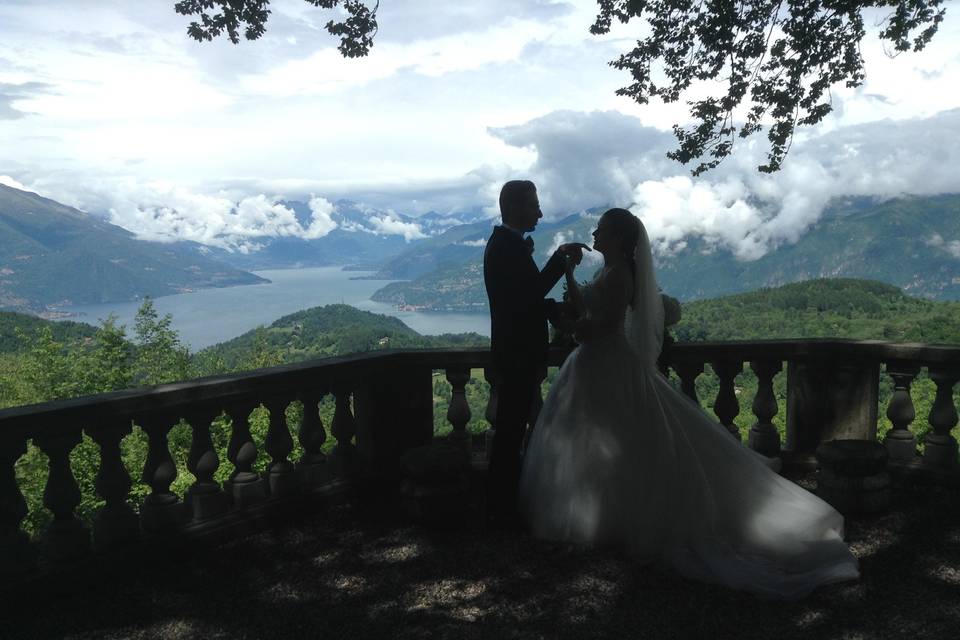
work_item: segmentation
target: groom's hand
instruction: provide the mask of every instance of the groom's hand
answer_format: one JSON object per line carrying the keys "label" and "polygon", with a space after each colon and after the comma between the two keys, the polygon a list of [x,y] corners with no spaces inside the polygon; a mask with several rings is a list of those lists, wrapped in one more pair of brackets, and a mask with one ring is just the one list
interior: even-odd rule
{"label": "groom's hand", "polygon": [[565,256],[568,264],[579,265],[582,260],[583,254],[583,250],[591,251],[590,247],[583,243],[575,242],[560,245],[557,250]]}

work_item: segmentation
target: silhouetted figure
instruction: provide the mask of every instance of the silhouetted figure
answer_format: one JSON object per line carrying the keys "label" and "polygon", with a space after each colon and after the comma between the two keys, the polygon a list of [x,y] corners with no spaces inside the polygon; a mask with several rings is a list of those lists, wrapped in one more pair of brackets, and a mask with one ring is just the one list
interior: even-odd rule
{"label": "silhouetted figure", "polygon": [[556,317],[556,301],[544,298],[564,273],[566,256],[578,264],[585,245],[578,243],[561,245],[540,271],[532,256],[532,243],[524,239],[524,234],[533,230],[542,215],[535,185],[529,181],[513,180],[503,185],[499,200],[503,224],[494,228],[484,253],[484,278],[491,315],[491,347],[498,394],[496,424],[488,475],[488,514],[495,523],[504,526],[516,525],[516,500],[521,461],[520,451],[538,379],[537,373],[545,366],[548,346],[547,320]]}

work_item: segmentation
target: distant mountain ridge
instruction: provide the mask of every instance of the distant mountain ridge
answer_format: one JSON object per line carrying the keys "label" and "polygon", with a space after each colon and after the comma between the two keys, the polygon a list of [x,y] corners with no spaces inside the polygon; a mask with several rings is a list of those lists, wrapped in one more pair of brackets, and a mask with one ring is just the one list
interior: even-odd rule
{"label": "distant mountain ridge", "polygon": [[217,261],[205,255],[201,245],[188,242],[165,244],[137,240],[130,232],[88,214],[35,194],[0,184],[0,309],[38,313],[59,305],[84,304],[137,299],[147,296],[161,296],[196,289],[268,282],[262,278]]}
{"label": "distant mountain ridge", "polygon": [[[942,300],[960,300],[960,194],[923,197],[908,197],[880,202],[864,198],[835,202],[796,243],[782,245],[755,261],[738,261],[728,249],[710,247],[700,238],[687,237],[687,247],[673,255],[656,258],[658,283],[666,291],[682,300],[708,298],[817,278],[862,278],[876,280],[897,286],[910,295]],[[433,268],[412,276],[409,282],[392,283],[374,293],[371,299],[428,310],[484,310],[487,303],[482,281],[482,246],[453,250],[439,236],[432,247],[420,245],[386,263],[384,269],[416,260]],[[600,209],[594,209],[583,215],[572,215],[556,223],[541,224],[534,233],[537,249],[534,257],[542,264],[550,248],[559,242],[580,241],[592,244],[590,236]],[[460,233],[478,231],[477,226],[450,229],[445,236],[453,240]],[[590,278],[595,268],[587,261],[578,276],[583,280]],[[388,274],[401,278],[404,272],[396,268]]]}
{"label": "distant mountain ridge", "polygon": [[[292,236],[254,238],[260,248],[246,253],[210,248],[211,255],[241,269],[269,269],[345,265],[352,269],[377,270],[384,261],[407,250],[413,245],[428,243],[434,235],[441,234],[448,228],[471,223],[483,216],[482,211],[476,208],[450,214],[431,212],[416,217],[393,211],[375,209],[347,199],[334,201],[330,219],[337,226],[321,237],[307,238]],[[314,218],[309,203],[295,200],[280,200],[279,204],[293,211],[298,223],[305,229],[309,228]],[[404,229],[409,235],[403,236]]]}

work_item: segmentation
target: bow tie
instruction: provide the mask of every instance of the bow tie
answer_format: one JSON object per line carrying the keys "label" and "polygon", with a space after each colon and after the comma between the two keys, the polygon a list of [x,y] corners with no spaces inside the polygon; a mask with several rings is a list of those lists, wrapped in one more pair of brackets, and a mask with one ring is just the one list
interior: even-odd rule
{"label": "bow tie", "polygon": [[531,254],[534,252],[534,240],[532,236],[528,236],[524,238],[524,242],[527,246],[528,250]]}

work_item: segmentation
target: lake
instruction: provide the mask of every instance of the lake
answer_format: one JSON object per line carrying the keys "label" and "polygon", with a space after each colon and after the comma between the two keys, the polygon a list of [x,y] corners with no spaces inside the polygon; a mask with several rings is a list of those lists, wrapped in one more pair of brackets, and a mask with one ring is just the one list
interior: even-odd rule
{"label": "lake", "polygon": [[[391,281],[358,279],[372,274],[364,271],[343,271],[341,267],[317,267],[300,269],[258,271],[254,273],[272,282],[264,284],[205,289],[193,292],[156,298],[153,303],[159,314],[172,314],[172,325],[179,333],[183,341],[195,351],[242,334],[261,325],[267,326],[280,317],[303,309],[330,304],[343,303],[363,310],[397,317],[414,330],[425,335],[473,332],[489,336],[489,315],[485,313],[458,313],[399,311],[393,305],[371,301],[369,296]],[[134,318],[141,302],[133,301],[64,307],[60,310],[74,314],[67,320],[77,320],[96,325],[98,321],[112,313],[118,318],[118,324],[126,324],[128,337],[132,335]]]}

